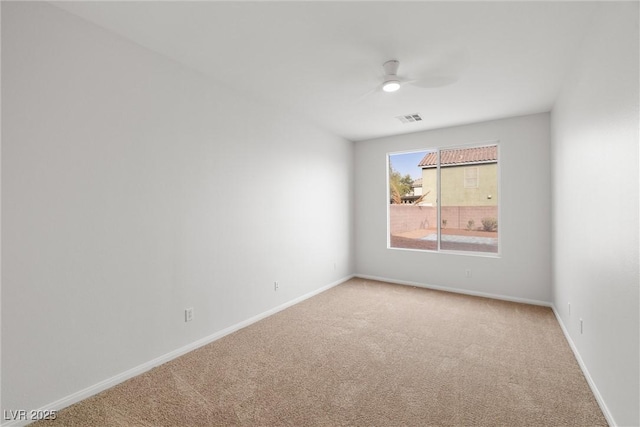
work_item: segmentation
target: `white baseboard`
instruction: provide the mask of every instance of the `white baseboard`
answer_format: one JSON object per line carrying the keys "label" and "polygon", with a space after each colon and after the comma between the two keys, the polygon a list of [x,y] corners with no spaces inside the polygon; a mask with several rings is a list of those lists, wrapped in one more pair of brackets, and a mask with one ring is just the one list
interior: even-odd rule
{"label": "white baseboard", "polygon": [[443,291],[467,295],[483,297],[514,302],[549,307],[553,306],[549,302],[538,300],[523,298],[488,293],[484,292],[472,291],[464,289],[447,287],[443,286],[438,286],[422,283],[410,281],[398,280],[389,278],[359,274],[355,274],[355,277],[371,280],[386,282],[403,285],[419,287],[423,288]]}
{"label": "white baseboard", "polygon": [[[129,379],[205,345],[217,340],[294,305],[334,287],[354,277],[354,275],[349,275],[320,288],[289,301],[271,309],[182,347],[98,383],[44,406],[36,411],[58,411],[73,404],[90,397]],[[0,424],[3,427],[10,427],[25,426],[33,421],[27,420],[15,420]]]}
{"label": "white baseboard", "polygon": [[618,425],[615,421],[613,416],[607,406],[589,372],[578,350],[562,320],[554,304],[552,304],[551,307],[555,316],[568,343],[573,352],[576,359],[603,413],[610,427],[615,427]]}

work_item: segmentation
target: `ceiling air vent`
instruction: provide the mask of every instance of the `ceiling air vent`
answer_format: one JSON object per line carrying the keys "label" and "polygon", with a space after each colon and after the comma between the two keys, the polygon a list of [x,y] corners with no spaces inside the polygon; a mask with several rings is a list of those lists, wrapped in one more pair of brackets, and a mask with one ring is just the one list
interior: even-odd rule
{"label": "ceiling air vent", "polygon": [[418,122],[423,120],[421,116],[417,113],[413,114],[398,116],[396,118],[405,124],[414,122]]}

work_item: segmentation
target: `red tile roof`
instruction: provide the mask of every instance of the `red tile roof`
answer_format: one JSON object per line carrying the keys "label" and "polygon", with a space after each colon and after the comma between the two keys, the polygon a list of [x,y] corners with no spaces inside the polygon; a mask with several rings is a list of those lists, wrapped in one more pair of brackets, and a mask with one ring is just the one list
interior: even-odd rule
{"label": "red tile roof", "polygon": [[[465,164],[484,163],[491,163],[497,161],[497,146],[493,146],[475,147],[471,148],[457,149],[444,149],[440,151],[441,155],[441,166]],[[418,166],[424,168],[435,167],[437,164],[437,152],[431,152],[426,154],[419,164]]]}

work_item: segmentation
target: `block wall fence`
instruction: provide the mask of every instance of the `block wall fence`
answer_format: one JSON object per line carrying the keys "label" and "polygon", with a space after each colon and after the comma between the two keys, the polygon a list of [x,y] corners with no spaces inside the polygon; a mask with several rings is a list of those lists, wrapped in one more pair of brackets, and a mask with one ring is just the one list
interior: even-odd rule
{"label": "block wall fence", "polygon": [[[422,206],[412,205],[394,204],[389,206],[390,210],[390,231],[392,234],[405,232],[417,229],[437,228],[437,207],[433,206]],[[497,206],[449,206],[441,208],[441,212],[442,220],[447,222],[445,228],[460,229],[466,229],[469,220],[474,220],[474,228],[482,228],[482,218],[493,218],[498,219],[498,210]]]}

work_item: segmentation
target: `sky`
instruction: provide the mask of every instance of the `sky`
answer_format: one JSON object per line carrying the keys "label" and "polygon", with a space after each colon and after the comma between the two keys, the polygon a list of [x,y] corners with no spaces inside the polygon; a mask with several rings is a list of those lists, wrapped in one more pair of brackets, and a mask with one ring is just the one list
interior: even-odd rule
{"label": "sky", "polygon": [[409,174],[414,179],[421,178],[422,176],[421,169],[417,166],[427,152],[425,151],[421,151],[419,152],[392,154],[389,157],[393,168],[403,176]]}

